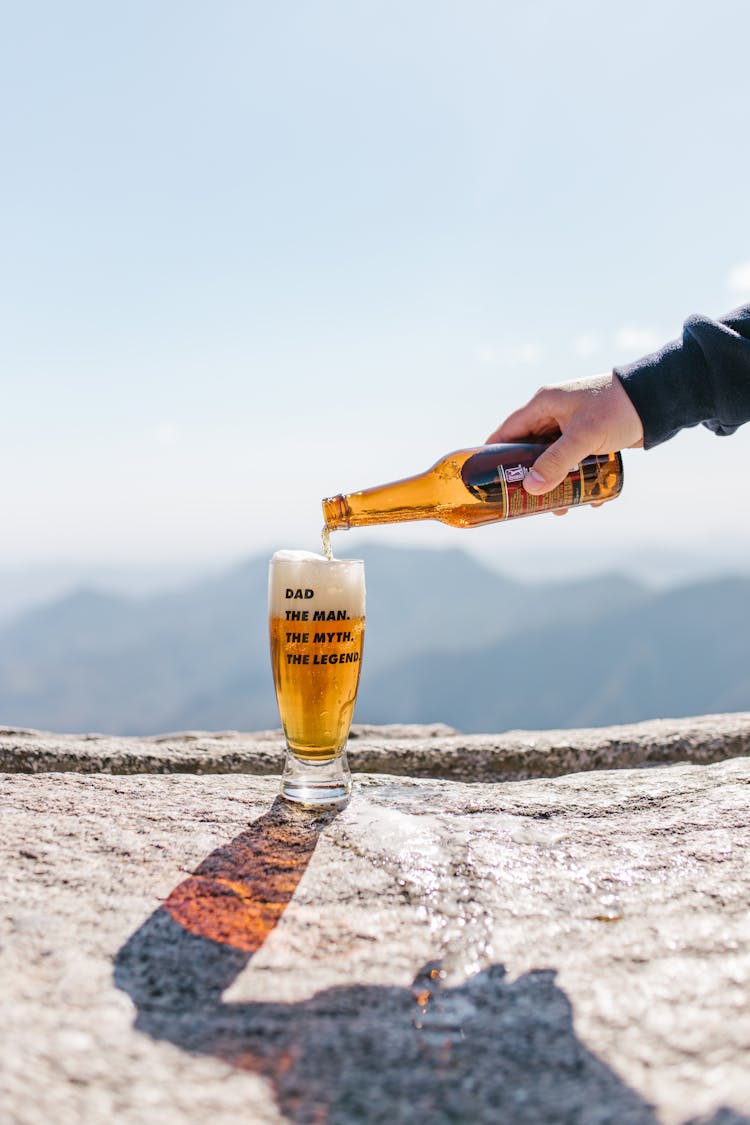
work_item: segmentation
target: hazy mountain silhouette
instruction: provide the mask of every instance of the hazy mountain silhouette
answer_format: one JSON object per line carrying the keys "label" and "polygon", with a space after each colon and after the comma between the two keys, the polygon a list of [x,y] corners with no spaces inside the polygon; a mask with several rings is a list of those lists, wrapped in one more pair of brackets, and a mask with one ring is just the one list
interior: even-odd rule
{"label": "hazy mountain silhouette", "polygon": [[544,728],[611,724],[653,718],[750,709],[750,579],[725,579],[644,596],[641,602],[622,608],[614,598],[612,606],[589,619],[563,623],[555,621],[516,632],[509,638],[463,653],[427,653],[418,661],[402,661],[363,683],[361,706],[376,715],[389,705],[402,721],[417,721],[439,701],[439,718],[466,731],[498,731],[514,727]]}
{"label": "hazy mountain silhouette", "polygon": [[[462,552],[354,546],[347,553],[365,558],[367,578],[367,632],[357,719],[362,722],[445,721],[465,731],[597,724],[750,708],[750,579],[726,578],[655,594],[627,578],[610,576],[551,585],[522,584],[493,572]],[[279,725],[267,657],[266,556],[168,595],[137,599],[83,589],[26,613],[0,631],[0,723],[74,732],[150,733],[178,729],[260,729]]]}

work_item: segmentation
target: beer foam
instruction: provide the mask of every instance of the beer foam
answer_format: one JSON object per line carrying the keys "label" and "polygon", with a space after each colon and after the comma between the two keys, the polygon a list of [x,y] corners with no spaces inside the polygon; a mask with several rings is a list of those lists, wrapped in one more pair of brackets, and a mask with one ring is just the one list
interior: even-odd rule
{"label": "beer foam", "polygon": [[307,617],[296,620],[313,622],[313,613],[323,611],[327,613],[343,611],[348,619],[364,616],[365,604],[364,564],[361,559],[326,559],[323,555],[301,550],[279,550],[272,557],[269,572],[269,612],[275,616],[285,617],[287,611],[307,611]]}

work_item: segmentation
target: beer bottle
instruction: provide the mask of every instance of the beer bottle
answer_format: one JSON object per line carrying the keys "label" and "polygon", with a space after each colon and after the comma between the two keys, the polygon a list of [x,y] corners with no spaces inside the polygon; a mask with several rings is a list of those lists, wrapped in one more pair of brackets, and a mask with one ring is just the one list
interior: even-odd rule
{"label": "beer bottle", "polygon": [[620,452],[589,456],[576,466],[556,488],[542,495],[532,495],[523,488],[523,481],[531,466],[545,448],[545,444],[529,443],[491,445],[460,450],[444,456],[424,473],[369,489],[327,498],[322,501],[326,529],[330,531],[362,526],[426,519],[436,519],[455,527],[465,528],[552,510],[613,499],[620,493],[624,479]]}

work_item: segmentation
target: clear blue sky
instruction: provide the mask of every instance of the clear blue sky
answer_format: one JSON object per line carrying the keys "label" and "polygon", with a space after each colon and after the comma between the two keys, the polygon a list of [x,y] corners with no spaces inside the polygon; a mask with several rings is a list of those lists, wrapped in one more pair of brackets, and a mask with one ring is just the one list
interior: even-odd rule
{"label": "clear blue sky", "polygon": [[[229,2],[30,3],[5,6],[0,21],[0,333],[3,568],[86,562],[149,565],[219,564],[282,546],[316,548],[321,496],[401,476],[427,466],[446,450],[477,443],[540,384],[604,370],[676,335],[689,312],[718,314],[750,298],[749,188],[750,8],[744,1],[527,2]],[[556,557],[716,549],[719,564],[746,556],[750,433],[723,441],[696,430],[649,454],[629,454],[624,498],[607,508],[469,533],[427,527],[382,533],[387,542],[450,543],[553,578]]]}

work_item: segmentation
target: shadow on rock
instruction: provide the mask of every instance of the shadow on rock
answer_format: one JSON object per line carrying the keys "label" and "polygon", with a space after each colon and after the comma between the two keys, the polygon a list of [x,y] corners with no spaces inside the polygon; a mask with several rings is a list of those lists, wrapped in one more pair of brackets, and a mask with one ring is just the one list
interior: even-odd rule
{"label": "shadow on rock", "polygon": [[[570,1003],[550,971],[531,972],[511,982],[500,964],[480,972],[458,987],[445,987],[439,963],[426,965],[409,988],[352,985],[328,989],[301,1003],[223,1003],[222,995],[281,918],[313,854],[319,836],[336,814],[316,815],[289,810],[277,801],[269,812],[229,844],[212,853],[122,947],[115,961],[115,981],[137,1004],[136,1028],[153,1037],[263,1075],[272,1084],[280,1111],[297,1125],[426,1121],[433,1123],[544,1125],[657,1125],[655,1112],[575,1036]],[[750,1125],[750,1120],[727,1109],[691,1125]]]}

